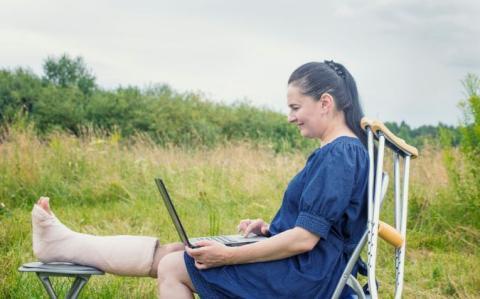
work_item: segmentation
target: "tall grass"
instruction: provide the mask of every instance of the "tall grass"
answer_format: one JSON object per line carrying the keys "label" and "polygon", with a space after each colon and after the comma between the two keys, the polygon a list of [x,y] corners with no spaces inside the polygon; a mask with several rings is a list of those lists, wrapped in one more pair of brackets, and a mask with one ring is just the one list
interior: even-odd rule
{"label": "tall grass", "polygon": [[[189,232],[192,236],[214,233],[233,233],[239,219],[257,217],[270,220],[280,205],[284,190],[289,180],[305,164],[306,154],[298,152],[276,154],[273,148],[245,143],[228,143],[211,148],[187,149],[173,146],[159,147],[147,137],[139,136],[121,141],[118,135],[86,130],[78,138],[64,133],[51,133],[40,140],[28,125],[18,125],[4,131],[0,145],[0,202],[6,206],[0,209],[0,298],[40,298],[46,295],[35,276],[16,272],[22,263],[34,260],[31,247],[30,207],[40,195],[49,195],[55,214],[69,226],[78,231],[102,235],[121,234],[150,235],[158,237],[162,243],[177,242],[178,238],[153,182],[154,177],[163,177]],[[405,287],[405,298],[472,298],[480,296],[480,268],[471,265],[480,265],[479,242],[480,230],[470,222],[457,217],[462,208],[469,205],[457,197],[446,168],[442,151],[434,148],[425,148],[420,159],[412,161],[409,224]],[[156,281],[149,278],[126,278],[108,275],[91,279],[83,294],[83,298],[154,298],[156,293]],[[390,298],[393,287],[393,255],[391,247],[381,242],[378,273],[382,298]],[[384,207],[384,219],[391,219],[391,200]],[[59,279],[56,284],[65,292],[67,282]],[[461,153],[453,153],[458,161],[462,161]],[[451,214],[453,205],[457,209]]]}

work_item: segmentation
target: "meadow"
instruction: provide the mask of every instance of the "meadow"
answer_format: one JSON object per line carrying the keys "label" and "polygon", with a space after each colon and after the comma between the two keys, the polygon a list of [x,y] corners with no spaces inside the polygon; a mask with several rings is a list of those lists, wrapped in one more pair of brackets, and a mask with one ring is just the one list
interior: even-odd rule
{"label": "meadow", "polygon": [[[153,182],[154,177],[162,177],[172,194],[185,225],[192,236],[234,232],[238,221],[245,218],[262,218],[269,221],[279,207],[288,181],[302,168],[309,153],[320,144],[301,137],[296,128],[288,124],[282,113],[254,107],[246,101],[227,104],[210,101],[199,92],[178,92],[164,83],[141,88],[134,86],[105,89],[97,85],[95,77],[80,57],[72,58],[65,54],[58,58],[50,57],[45,60],[42,76],[24,68],[0,69],[0,298],[44,298],[45,294],[38,280],[32,275],[18,273],[17,268],[23,263],[35,260],[31,247],[30,209],[40,195],[49,196],[56,215],[68,226],[81,232],[102,235],[124,234],[157,236],[162,243],[177,242],[178,238]],[[468,98],[459,103],[466,119],[457,127],[442,125],[425,125],[412,130],[406,123],[385,123],[393,132],[421,149],[419,158],[412,161],[411,170],[406,272],[404,298],[480,298],[480,89],[480,78],[469,73],[462,83]],[[156,281],[149,278],[129,278],[106,275],[93,278],[83,293],[83,298],[156,298]],[[394,283],[393,249],[380,240],[377,276],[379,281],[381,298],[392,298]],[[391,185],[382,212],[382,220],[393,224]],[[64,293],[69,281],[57,278],[55,283]],[[391,155],[386,155],[386,169],[391,172]]]}
{"label": "meadow", "polygon": [[[163,178],[175,201],[185,225],[192,236],[221,233],[234,233],[239,219],[260,217],[269,221],[280,205],[285,187],[292,176],[303,167],[308,154],[303,151],[278,152],[269,145],[241,141],[224,143],[211,147],[188,148],[171,145],[158,145],[147,136],[140,134],[124,139],[120,135],[85,129],[81,134],[73,135],[57,130],[39,138],[30,125],[6,127],[2,133],[0,148],[0,271],[0,298],[46,298],[45,292],[34,275],[18,273],[17,268],[23,263],[35,260],[32,252],[30,210],[37,198],[42,195],[50,196],[53,211],[68,226],[80,232],[102,235],[125,234],[157,236],[162,243],[177,242],[178,237],[158,194],[153,179],[158,176]],[[480,298],[480,231],[475,216],[479,213],[459,196],[449,168],[454,164],[461,178],[466,159],[458,150],[426,145],[420,152],[420,158],[411,162],[410,201],[404,298]],[[156,280],[149,278],[131,278],[107,275],[92,278],[82,294],[82,298],[156,298]],[[393,249],[380,240],[378,275],[381,298],[391,298],[393,293]],[[391,186],[387,201],[383,208],[383,219],[392,222]],[[55,285],[65,292],[68,280],[56,279]],[[391,162],[387,154],[387,169],[391,169]]]}

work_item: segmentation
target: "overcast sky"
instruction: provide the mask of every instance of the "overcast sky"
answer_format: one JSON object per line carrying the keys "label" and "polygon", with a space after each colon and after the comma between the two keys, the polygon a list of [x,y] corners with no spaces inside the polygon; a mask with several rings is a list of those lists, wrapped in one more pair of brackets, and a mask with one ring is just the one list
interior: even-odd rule
{"label": "overcast sky", "polygon": [[337,1],[248,1],[197,1],[132,1],[2,0],[0,6],[0,68],[29,67],[38,74],[42,74],[42,63],[47,56],[67,53],[72,56],[82,56],[95,75],[100,86],[112,89],[120,85],[135,85],[143,87],[153,83],[167,83],[179,91],[202,91],[208,98],[229,103],[236,100],[248,99],[254,105],[286,112],[286,82],[292,70],[306,62],[332,59],[344,64],[355,77],[366,115],[388,121],[405,121],[414,127],[441,122],[456,125],[462,116],[457,103],[465,97],[461,81],[468,72],[480,75],[480,0]]}

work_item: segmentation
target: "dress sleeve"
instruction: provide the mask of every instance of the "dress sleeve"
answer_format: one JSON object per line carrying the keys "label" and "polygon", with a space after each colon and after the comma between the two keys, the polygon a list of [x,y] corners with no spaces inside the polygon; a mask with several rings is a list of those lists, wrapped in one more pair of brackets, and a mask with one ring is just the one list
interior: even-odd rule
{"label": "dress sleeve", "polygon": [[312,162],[310,169],[308,169],[305,186],[300,199],[299,210],[299,214],[295,225],[306,229],[324,239],[326,239],[332,225],[340,219],[349,205],[354,187],[356,174],[356,161],[358,158],[358,149],[347,144],[336,144],[327,152],[317,154],[323,157],[316,157]]}

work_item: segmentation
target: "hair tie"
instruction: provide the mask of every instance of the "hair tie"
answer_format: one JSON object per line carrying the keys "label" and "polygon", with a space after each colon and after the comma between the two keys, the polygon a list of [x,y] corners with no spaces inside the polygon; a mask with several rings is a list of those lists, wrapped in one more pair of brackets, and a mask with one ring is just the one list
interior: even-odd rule
{"label": "hair tie", "polygon": [[329,60],[326,60],[323,62],[333,70],[335,71],[335,73],[343,79],[345,80],[346,79],[346,75],[344,71],[339,67],[337,63],[336,64],[333,60],[327,61]]}

